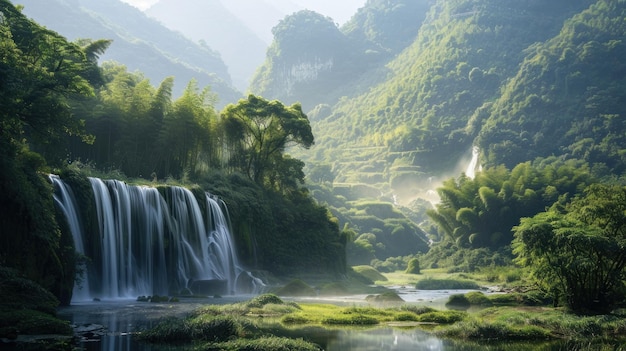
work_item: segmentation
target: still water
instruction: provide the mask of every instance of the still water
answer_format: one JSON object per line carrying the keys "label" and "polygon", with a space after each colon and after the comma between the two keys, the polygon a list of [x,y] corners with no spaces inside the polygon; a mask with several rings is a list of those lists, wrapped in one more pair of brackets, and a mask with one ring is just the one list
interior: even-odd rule
{"label": "still water", "polygon": [[[202,305],[233,303],[249,299],[251,296],[183,300],[178,303],[152,303],[123,300],[81,303],[60,309],[57,315],[70,321],[77,327],[93,331],[93,336],[84,340],[80,346],[86,351],[177,351],[186,350],[185,347],[156,346],[139,342],[133,338],[133,333],[149,328],[163,318],[171,316],[184,317]],[[384,327],[363,329],[339,329],[333,330],[317,327],[311,327],[295,330],[272,330],[277,335],[306,339],[318,344],[328,351],[369,351],[395,350],[399,351],[418,350],[441,351],[489,351],[493,350],[520,351],[540,350],[544,351],[571,350],[572,346],[562,342],[554,343],[528,344],[515,343],[503,344],[485,344],[461,343],[439,338],[422,330]],[[342,301],[350,305],[359,299],[352,300],[347,299]],[[582,348],[578,345],[575,350],[593,350],[593,348]],[[343,303],[339,299],[336,303]]]}

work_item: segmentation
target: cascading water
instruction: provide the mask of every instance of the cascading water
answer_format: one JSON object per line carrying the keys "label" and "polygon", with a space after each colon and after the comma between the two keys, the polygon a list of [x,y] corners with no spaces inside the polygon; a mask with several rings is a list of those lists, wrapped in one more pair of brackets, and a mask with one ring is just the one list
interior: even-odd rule
{"label": "cascading water", "polygon": [[[50,179],[54,187],[54,199],[55,203],[66,219],[68,227],[72,235],[76,251],[82,255],[84,252],[84,246],[82,238],[82,234],[83,230],[79,218],[77,211],[78,206],[74,195],[72,189],[67,186],[57,175],[50,175]],[[89,299],[89,291],[81,287],[90,285],[86,275],[81,277],[80,282],[74,286],[72,297],[78,300],[84,300]],[[82,262],[78,268],[79,272],[86,272],[86,266]]]}
{"label": "cascading water", "polygon": [[200,203],[189,189],[171,186],[160,189],[143,186],[130,186],[120,181],[89,178],[93,192],[95,218],[91,220],[89,228],[82,228],[77,203],[71,192],[71,188],[56,176],[50,176],[55,188],[55,199],[70,225],[75,244],[76,250],[90,260],[86,268],[87,276],[80,291],[75,289],[74,301],[96,298],[107,299],[132,298],[143,295],[169,295],[181,293],[205,293],[209,290],[227,294],[254,293],[262,286],[262,282],[240,267],[237,257],[228,219],[224,212],[225,204],[208,193],[204,193],[204,203]]}
{"label": "cascading water", "polygon": [[479,152],[479,148],[475,146],[472,149],[472,157],[469,163],[465,173],[466,176],[471,179],[474,179],[477,171],[481,171],[482,169],[481,165],[478,162]]}

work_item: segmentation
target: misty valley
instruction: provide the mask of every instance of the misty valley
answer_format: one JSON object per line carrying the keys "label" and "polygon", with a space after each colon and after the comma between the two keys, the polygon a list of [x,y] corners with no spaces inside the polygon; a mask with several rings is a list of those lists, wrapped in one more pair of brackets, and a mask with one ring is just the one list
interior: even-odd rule
{"label": "misty valley", "polygon": [[339,3],[301,0],[150,0],[0,0],[0,348],[12,350],[474,350],[625,350],[626,321],[626,60],[626,0],[352,0]]}

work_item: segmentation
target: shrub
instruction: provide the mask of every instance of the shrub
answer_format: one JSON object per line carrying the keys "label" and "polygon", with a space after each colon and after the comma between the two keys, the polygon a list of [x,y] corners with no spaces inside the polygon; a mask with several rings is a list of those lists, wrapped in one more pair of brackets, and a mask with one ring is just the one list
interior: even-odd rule
{"label": "shrub", "polygon": [[449,311],[437,311],[429,312],[419,315],[419,321],[424,322],[442,324],[451,324],[462,321],[466,318],[467,314],[468,313],[464,312],[451,310]]}
{"label": "shrub", "polygon": [[430,307],[425,306],[411,305],[404,305],[400,307],[401,312],[402,311],[408,311],[413,313],[419,315],[431,312],[435,312],[436,310]]}
{"label": "shrub", "polygon": [[417,321],[420,319],[419,318],[416,314],[408,312],[402,312],[398,314],[394,317],[395,322],[396,321]]}
{"label": "shrub", "polygon": [[491,300],[485,295],[482,292],[476,291],[465,294],[465,296],[469,302],[471,306],[492,306],[493,304]]}
{"label": "shrub", "polygon": [[247,307],[252,308],[261,308],[267,304],[284,304],[283,300],[274,294],[265,294],[257,296],[246,303]]}
{"label": "shrub", "polygon": [[449,297],[449,298],[445,305],[450,308],[461,309],[467,309],[469,308],[471,304],[469,300],[465,295],[461,294],[454,294]]}
{"label": "shrub", "polygon": [[13,332],[19,334],[33,335],[36,334],[49,334],[72,335],[73,331],[68,322],[39,311],[29,310],[14,310],[8,311],[0,312],[0,337],[5,337],[8,332]]}
{"label": "shrub", "polygon": [[419,274],[421,273],[419,259],[415,258],[412,258],[409,262],[406,270],[405,273],[410,274]]}
{"label": "shrub", "polygon": [[290,314],[283,316],[281,319],[281,323],[289,325],[305,324],[310,322],[310,320],[306,317],[302,315],[296,314]]}

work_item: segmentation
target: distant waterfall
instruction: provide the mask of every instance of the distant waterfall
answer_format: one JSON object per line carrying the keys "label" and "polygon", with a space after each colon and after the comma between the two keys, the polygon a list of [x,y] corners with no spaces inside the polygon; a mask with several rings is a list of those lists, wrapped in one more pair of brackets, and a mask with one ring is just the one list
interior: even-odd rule
{"label": "distant waterfall", "polygon": [[207,193],[199,202],[191,191],[185,188],[170,186],[159,189],[145,186],[130,186],[120,181],[89,178],[93,192],[95,218],[81,220],[75,199],[70,188],[58,176],[50,176],[55,188],[55,201],[66,217],[73,235],[76,250],[89,259],[86,269],[88,278],[83,281],[82,289],[75,288],[73,300],[97,298],[107,299],[132,298],[139,296],[218,292],[222,294],[252,293],[263,283],[241,268],[238,261],[228,219],[224,212],[226,208],[222,201]]}
{"label": "distant waterfall", "polygon": [[468,166],[466,170],[465,174],[468,178],[473,179],[475,178],[476,172],[478,172],[482,170],[482,166],[478,163],[479,153],[479,148],[475,146],[473,146],[472,151],[472,157]]}

